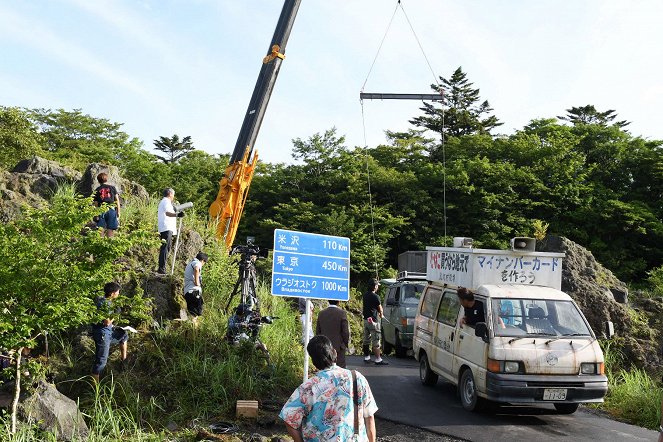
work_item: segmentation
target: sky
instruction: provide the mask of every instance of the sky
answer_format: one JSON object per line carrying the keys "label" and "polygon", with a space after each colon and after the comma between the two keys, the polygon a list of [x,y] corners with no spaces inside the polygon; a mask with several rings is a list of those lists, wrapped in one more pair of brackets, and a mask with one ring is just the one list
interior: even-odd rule
{"label": "sky", "polygon": [[[494,133],[511,134],[533,119],[564,115],[567,108],[592,104],[600,111],[615,109],[620,120],[631,121],[630,132],[648,139],[663,139],[663,3],[659,0],[566,0],[402,0],[400,9],[395,0],[303,0],[286,49],[286,55],[255,147],[262,161],[292,163],[292,142],[335,127],[348,147],[383,144],[385,130],[403,131],[413,127],[407,121],[421,114],[418,101],[365,101],[361,107],[359,91],[390,93],[432,93],[431,86],[439,76],[447,78],[460,65],[503,123]],[[0,0],[0,106],[80,110],[92,116],[122,123],[125,132],[142,140],[148,150],[159,136],[191,136],[195,147],[211,154],[231,154],[251,95],[283,4],[281,0]],[[369,77],[369,71],[393,15],[393,21]]]}

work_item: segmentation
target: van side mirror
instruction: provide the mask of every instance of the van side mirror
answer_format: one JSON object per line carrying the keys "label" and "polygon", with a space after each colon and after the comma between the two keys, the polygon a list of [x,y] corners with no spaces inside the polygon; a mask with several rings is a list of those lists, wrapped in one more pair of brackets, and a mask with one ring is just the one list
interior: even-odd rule
{"label": "van side mirror", "polygon": [[605,329],[604,331],[606,338],[610,339],[611,338],[614,336],[614,326],[612,321],[606,321],[604,325]]}
{"label": "van side mirror", "polygon": [[475,336],[480,337],[483,341],[487,343],[489,342],[488,329],[488,328],[485,322],[479,322],[475,324]]}

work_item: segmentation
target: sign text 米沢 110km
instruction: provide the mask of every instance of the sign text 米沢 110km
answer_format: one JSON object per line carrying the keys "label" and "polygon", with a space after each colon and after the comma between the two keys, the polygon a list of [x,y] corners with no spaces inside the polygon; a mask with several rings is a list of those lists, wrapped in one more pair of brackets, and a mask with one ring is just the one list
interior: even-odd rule
{"label": "sign text \u7c73\u6ca2 110km", "polygon": [[350,242],[349,238],[324,235],[279,229],[275,229],[274,237],[272,279],[272,294],[278,296],[286,296],[345,301],[349,300]]}

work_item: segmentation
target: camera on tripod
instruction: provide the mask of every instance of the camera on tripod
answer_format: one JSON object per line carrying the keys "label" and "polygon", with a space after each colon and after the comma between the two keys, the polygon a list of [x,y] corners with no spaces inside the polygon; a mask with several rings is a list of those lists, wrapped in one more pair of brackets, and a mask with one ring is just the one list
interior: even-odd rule
{"label": "camera on tripod", "polygon": [[252,237],[247,237],[247,245],[237,245],[233,246],[230,253],[231,255],[238,254],[242,254],[242,259],[248,259],[254,256],[259,259],[268,257],[269,249],[262,249],[258,246],[254,244],[256,238]]}

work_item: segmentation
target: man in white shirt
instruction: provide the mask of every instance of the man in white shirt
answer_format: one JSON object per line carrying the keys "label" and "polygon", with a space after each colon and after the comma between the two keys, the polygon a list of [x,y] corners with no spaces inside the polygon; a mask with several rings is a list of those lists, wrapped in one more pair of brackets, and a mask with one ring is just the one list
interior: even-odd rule
{"label": "man in white shirt", "polygon": [[193,317],[194,324],[197,322],[197,317],[202,315],[203,308],[202,287],[202,276],[201,274],[203,265],[208,261],[208,255],[200,251],[186,266],[184,274],[184,298],[186,302],[188,311]]}
{"label": "man in white shirt", "polygon": [[172,243],[172,237],[176,235],[177,227],[177,222],[176,217],[184,217],[184,212],[176,213],[173,203],[175,192],[173,188],[166,188],[163,192],[163,197],[158,206],[158,228],[162,243],[159,254],[159,265],[157,273],[162,274],[166,274],[166,267],[167,259]]}

